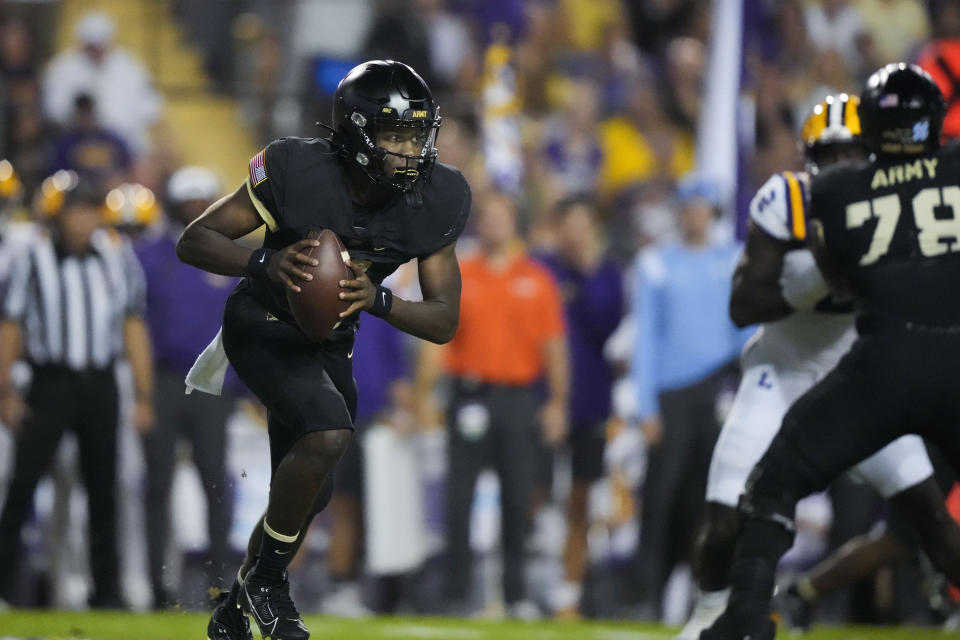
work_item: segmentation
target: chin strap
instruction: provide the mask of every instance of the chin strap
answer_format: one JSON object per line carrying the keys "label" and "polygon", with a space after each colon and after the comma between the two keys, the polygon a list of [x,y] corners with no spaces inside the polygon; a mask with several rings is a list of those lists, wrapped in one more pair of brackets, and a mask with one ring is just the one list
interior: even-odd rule
{"label": "chin strap", "polygon": [[332,135],[332,139],[336,137],[337,133],[335,129],[331,126],[325,123],[319,121],[314,124],[322,129],[328,130]]}

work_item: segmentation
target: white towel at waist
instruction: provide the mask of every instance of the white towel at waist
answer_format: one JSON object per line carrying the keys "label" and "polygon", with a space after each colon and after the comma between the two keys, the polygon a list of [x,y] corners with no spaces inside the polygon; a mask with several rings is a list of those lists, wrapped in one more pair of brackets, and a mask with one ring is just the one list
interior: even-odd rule
{"label": "white towel at waist", "polygon": [[223,346],[221,328],[213,340],[198,357],[185,378],[186,388],[185,394],[189,394],[195,389],[216,396],[221,395],[225,375],[229,362]]}

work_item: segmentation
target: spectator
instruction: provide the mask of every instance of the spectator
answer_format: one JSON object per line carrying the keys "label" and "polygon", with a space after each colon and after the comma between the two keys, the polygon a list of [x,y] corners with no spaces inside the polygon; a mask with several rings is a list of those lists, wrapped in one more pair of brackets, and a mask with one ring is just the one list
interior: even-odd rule
{"label": "spectator", "polygon": [[536,172],[538,165],[543,172],[543,196],[549,210],[555,202],[574,193],[591,192],[596,189],[599,172],[604,155],[597,139],[598,118],[600,105],[598,87],[590,80],[585,78],[568,81],[564,93],[562,109],[547,122],[545,138],[542,149],[543,161],[530,169]]}
{"label": "spectator", "polygon": [[[464,281],[459,330],[445,350],[445,369],[453,380],[453,395],[448,408],[449,437],[447,507],[447,590],[454,610],[469,609],[468,598],[471,586],[470,515],[476,479],[481,467],[492,465],[500,478],[503,562],[503,592],[509,615],[517,617],[533,616],[535,608],[527,598],[524,575],[524,541],[531,499],[538,420],[542,439],[551,447],[564,439],[566,428],[568,393],[568,362],[561,302],[558,290],[547,270],[528,257],[517,234],[516,206],[510,197],[494,192],[481,200],[477,213],[478,253],[460,263]],[[543,376],[547,379],[549,395],[545,403],[538,397],[537,383]],[[427,380],[433,380],[436,370],[425,366]],[[416,388],[429,390],[433,386],[420,380]]]}
{"label": "spectator", "polygon": [[927,39],[929,32],[929,25],[924,4],[921,0],[857,0],[857,6],[861,14],[865,33],[869,35],[870,41],[874,49],[873,61],[879,65],[887,62],[905,60],[913,55],[918,45]]}
{"label": "spectator", "polygon": [[[4,149],[4,154],[9,158],[16,160],[17,142],[23,139],[21,129],[25,119],[24,114],[36,109],[39,92],[39,84],[34,43],[26,26],[22,20],[14,18],[0,20],[0,94],[3,98],[0,104],[3,125],[0,142]],[[47,171],[48,167],[44,166],[40,171]],[[36,187],[38,180],[29,186]],[[20,166],[21,173],[26,169]]]}
{"label": "spectator", "polygon": [[174,0],[172,9],[179,18],[180,23],[188,34],[191,45],[202,55],[207,73],[218,89],[228,87],[227,83],[235,81],[231,47],[232,41],[236,34],[236,26],[234,21],[248,3],[228,2],[191,2],[187,0]]}
{"label": "spectator", "polygon": [[39,101],[39,93],[35,91],[31,99],[26,92],[22,97],[22,101],[8,106],[8,147],[10,151],[9,159],[15,165],[28,192],[33,193],[49,173],[53,134],[52,126],[44,120]]}
{"label": "spectator", "polygon": [[960,4],[953,2],[944,2],[935,13],[933,21],[937,28],[938,38],[922,49],[916,62],[932,76],[946,99],[948,108],[943,127],[943,138],[960,138]]}
{"label": "spectator", "polygon": [[649,71],[631,81],[626,94],[626,103],[622,114],[613,116],[601,124],[600,133],[603,152],[603,163],[600,174],[600,190],[603,195],[612,195],[624,189],[655,178],[673,180],[692,169],[694,158],[693,137],[679,130],[670,122],[661,106],[652,75]]}
{"label": "spectator", "polygon": [[638,46],[647,52],[655,54],[661,52],[672,35],[686,35],[698,11],[698,6],[710,4],[699,0],[653,0],[648,2],[629,2],[625,3],[629,9],[631,22]]}
{"label": "spectator", "polygon": [[762,62],[776,66],[782,75],[792,77],[802,74],[806,69],[809,61],[816,53],[818,49],[809,36],[804,3],[800,0],[785,0],[776,4],[767,24],[761,23],[757,38],[764,54]]}
{"label": "spectator", "polygon": [[176,459],[176,445],[182,437],[190,442],[194,463],[199,474],[207,502],[210,566],[209,584],[222,587],[229,584],[234,576],[226,574],[229,557],[228,539],[232,512],[232,496],[226,473],[226,424],[233,407],[233,398],[228,392],[220,397],[203,393],[184,394],[184,379],[196,356],[220,329],[222,307],[237,280],[200,271],[179,261],[176,255],[176,242],[184,227],[198,217],[220,194],[220,182],[211,171],[198,167],[183,167],[172,175],[167,186],[168,215],[162,232],[136,246],[147,280],[147,319],[153,336],[156,362],[157,419],[155,428],[143,436],[147,475],[146,502],[149,566],[155,609],[169,608],[175,604],[177,590],[165,575],[170,541],[170,495]]}
{"label": "spectator", "polygon": [[670,42],[665,51],[666,71],[666,82],[665,91],[668,101],[668,111],[673,121],[684,130],[691,132],[696,129],[699,116],[701,97],[701,86],[706,52],[703,43],[693,38],[677,38]]}
{"label": "spectator", "polygon": [[124,180],[132,165],[131,151],[125,141],[119,136],[111,131],[100,126],[97,120],[93,98],[86,94],[79,94],[74,101],[74,111],[69,125],[65,131],[54,143],[53,171],[64,169],[75,171],[82,180],[92,182],[103,188]]}
{"label": "spectator", "polygon": [[[558,26],[553,6],[540,2],[523,2],[516,0],[501,0],[500,15],[485,25],[484,36],[488,46],[484,57],[486,61],[484,73],[489,74],[497,65],[491,65],[491,52],[496,56],[499,47],[507,47],[512,50],[509,63],[522,83],[522,107],[525,115],[537,118],[549,114],[548,86],[555,69],[560,47]],[[522,21],[517,22],[505,17],[502,7],[505,3],[521,10]],[[486,8],[495,3],[486,3]],[[504,102],[510,96],[504,95]],[[495,16],[487,15],[488,20]],[[494,13],[487,8],[487,13]]]}
{"label": "spectator", "polygon": [[410,10],[406,4],[380,0],[376,5],[376,11],[362,47],[367,57],[377,59],[390,59],[402,62],[417,70],[430,87],[434,85],[434,74],[431,62],[430,39],[427,32],[425,20],[420,12]]}
{"label": "spectator", "polygon": [[435,90],[444,91],[456,88],[462,91],[471,86],[470,82],[475,82],[479,67],[476,50],[471,40],[468,26],[463,19],[455,15],[446,5],[451,3],[442,0],[417,0],[416,9],[424,18],[432,69],[435,77]]}
{"label": "spectator", "polygon": [[567,536],[563,554],[565,579],[555,595],[554,608],[557,616],[563,618],[578,617],[583,583],[587,569],[588,496],[592,483],[603,477],[606,424],[611,415],[613,372],[604,355],[604,346],[619,324],[624,312],[621,268],[604,256],[603,232],[595,201],[589,196],[574,196],[557,204],[555,223],[558,227],[558,252],[543,258],[553,274],[563,294],[571,368],[571,388],[576,390],[569,402],[570,430],[566,440],[571,456],[572,485],[567,500]]}
{"label": "spectator", "polygon": [[20,19],[8,19],[0,22],[0,74],[5,82],[6,100],[17,101],[23,85],[27,85],[27,90],[32,93],[37,81],[37,65],[34,53],[34,44],[26,25]]}
{"label": "spectator", "polygon": [[121,135],[137,156],[148,149],[150,129],[161,117],[162,100],[152,86],[149,74],[127,51],[113,44],[115,28],[113,20],[104,13],[92,12],[87,14],[77,23],[75,34],[78,46],[56,56],[50,63],[43,78],[43,108],[49,119],[63,127],[69,123],[77,94],[87,94],[93,97],[99,124]]}
{"label": "spectator", "polygon": [[[143,433],[151,427],[153,418],[152,371],[149,335],[142,317],[144,306],[144,285],[141,269],[127,242],[97,230],[101,222],[102,195],[63,171],[45,184],[47,214],[53,216],[50,232],[40,236],[15,260],[4,308],[5,319],[0,324],[0,417],[16,437],[16,456],[14,472],[0,520],[0,561],[4,567],[0,595],[8,599],[16,583],[21,533],[39,478],[48,470],[64,430],[70,427],[77,436],[89,507],[91,566],[95,588],[89,602],[92,607],[123,608],[118,582],[118,550],[115,491],[118,424],[118,400],[113,364],[125,352],[133,370],[136,393],[135,427]],[[34,374],[26,398],[11,380],[11,365],[20,355],[22,344]]]}
{"label": "spectator", "polygon": [[562,19],[568,48],[585,53],[595,53],[600,51],[613,30],[626,19],[623,4],[618,0],[559,0],[558,11]]}
{"label": "spectator", "polygon": [[638,554],[638,569],[644,617],[659,618],[662,592],[673,567],[688,555],[701,506],[697,501],[704,493],[710,456],[720,428],[717,401],[744,341],[727,313],[730,283],[739,249],[733,244],[711,242],[711,229],[720,197],[715,186],[692,173],[679,185],[677,194],[680,242],[647,249],[638,257],[633,311],[637,329],[631,373],[638,399],[639,414],[649,447],[648,469],[642,492],[641,539]]}
{"label": "spectator", "polygon": [[822,0],[816,3],[808,3],[805,16],[807,33],[815,47],[820,51],[835,50],[846,64],[849,73],[857,73],[864,69],[872,69],[872,60],[868,56],[870,52],[870,37],[864,26],[862,11],[847,0]]}

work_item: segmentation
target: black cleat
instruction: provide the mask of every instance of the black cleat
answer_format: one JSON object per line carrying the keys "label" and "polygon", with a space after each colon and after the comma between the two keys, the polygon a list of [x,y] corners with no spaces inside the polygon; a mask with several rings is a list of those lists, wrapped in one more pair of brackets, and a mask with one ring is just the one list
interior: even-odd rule
{"label": "black cleat", "polygon": [[207,635],[207,640],[254,640],[248,618],[242,609],[238,600],[234,599],[235,604],[229,602],[228,592],[224,592],[218,598],[219,602],[215,608],[208,624]]}
{"label": "black cleat", "polygon": [[289,584],[285,570],[279,582],[267,583],[251,572],[241,587],[241,596],[245,609],[252,615],[260,630],[262,637],[274,640],[306,640],[311,636],[289,594]]}
{"label": "black cleat", "polygon": [[794,582],[787,587],[775,599],[775,608],[780,614],[786,627],[794,633],[801,634],[807,633],[811,629],[814,612],[814,603],[804,598],[799,592]]}
{"label": "black cleat", "polygon": [[776,625],[769,616],[751,616],[749,620],[745,618],[731,614],[728,608],[709,628],[702,631],[700,635],[700,640],[774,640],[776,633]]}

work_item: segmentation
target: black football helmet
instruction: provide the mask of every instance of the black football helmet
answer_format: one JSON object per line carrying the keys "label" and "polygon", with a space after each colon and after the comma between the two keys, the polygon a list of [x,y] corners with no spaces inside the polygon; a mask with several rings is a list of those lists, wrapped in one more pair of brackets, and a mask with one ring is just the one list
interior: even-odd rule
{"label": "black football helmet", "polygon": [[[441,122],[437,106],[425,81],[410,67],[400,62],[389,60],[374,60],[365,62],[353,68],[340,82],[334,96],[332,114],[334,140],[343,155],[379,185],[404,192],[414,191],[427,181],[437,158],[436,138]],[[421,147],[418,154],[412,155],[393,153],[378,145],[378,132],[387,127],[415,128],[420,130],[416,140]],[[390,175],[386,173],[384,159],[389,155],[403,158],[404,163]]]}
{"label": "black football helmet", "polygon": [[859,113],[862,126],[862,138],[865,148],[879,157],[914,155],[932,152],[939,147],[942,125],[946,110],[945,100],[937,85],[926,71],[916,65],[901,62],[888,64],[870,76],[860,98]]}

